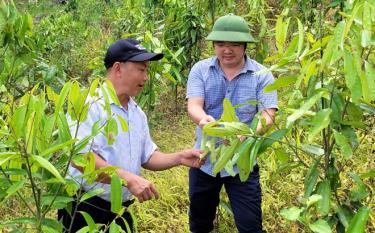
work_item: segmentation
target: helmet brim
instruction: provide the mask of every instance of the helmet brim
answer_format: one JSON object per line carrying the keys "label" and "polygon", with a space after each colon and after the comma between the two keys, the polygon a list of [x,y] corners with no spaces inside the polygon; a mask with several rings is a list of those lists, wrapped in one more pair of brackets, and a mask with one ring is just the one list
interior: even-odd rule
{"label": "helmet brim", "polygon": [[215,41],[234,42],[246,42],[250,43],[252,42],[256,42],[252,36],[248,33],[232,31],[213,31],[207,36],[206,40],[209,41]]}

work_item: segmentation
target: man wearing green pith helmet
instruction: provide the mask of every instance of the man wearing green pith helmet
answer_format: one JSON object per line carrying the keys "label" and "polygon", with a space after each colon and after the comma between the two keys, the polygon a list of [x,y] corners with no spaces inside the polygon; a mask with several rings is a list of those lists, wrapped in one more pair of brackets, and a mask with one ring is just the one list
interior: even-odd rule
{"label": "man wearing green pith helmet", "polygon": [[[264,69],[262,65],[248,57],[245,52],[248,43],[256,42],[251,35],[247,22],[241,17],[232,14],[228,14],[217,19],[211,32],[207,37],[207,41],[213,41],[215,56],[198,62],[192,68],[189,75],[187,91],[188,105],[188,111],[191,118],[197,124],[195,148],[200,148],[202,127],[206,124],[219,119],[223,112],[223,98],[229,99],[233,105],[246,104],[236,108],[236,114],[241,122],[249,124],[258,111],[266,122],[266,127],[262,127],[262,123],[256,128],[259,133],[264,132],[273,122],[275,113],[277,109],[277,91],[264,93],[263,88],[275,81],[271,73],[257,75],[257,71]],[[247,181],[241,183],[236,165],[234,169],[236,175],[232,177],[224,169],[215,176],[212,171],[213,167],[208,156],[206,163],[200,168],[192,168],[189,172],[189,190],[190,204],[189,217],[190,231],[196,233],[204,233],[212,231],[217,207],[220,201],[219,194],[223,184],[228,195],[238,232],[262,233],[261,189],[259,179],[259,166],[255,166]],[[257,102],[256,107],[245,103]]]}

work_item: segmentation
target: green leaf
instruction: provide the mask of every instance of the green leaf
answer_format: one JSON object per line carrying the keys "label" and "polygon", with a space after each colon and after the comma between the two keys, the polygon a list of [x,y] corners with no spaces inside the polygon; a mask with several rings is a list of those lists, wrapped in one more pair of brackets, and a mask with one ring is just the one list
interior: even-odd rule
{"label": "green leaf", "polygon": [[371,178],[375,177],[375,169],[372,169],[366,173],[363,174],[359,177],[362,179]]}
{"label": "green leaf", "polygon": [[343,155],[344,158],[346,159],[350,159],[353,153],[352,149],[349,144],[347,138],[341,133],[335,130],[334,131],[334,135],[335,141]]}
{"label": "green leaf", "polygon": [[274,132],[265,138],[264,138],[263,142],[260,146],[258,153],[259,154],[263,153],[264,152],[275,142],[282,139],[288,131],[287,129],[282,129],[280,130],[274,131]]}
{"label": "green leaf", "polygon": [[80,88],[78,82],[73,82],[69,91],[68,100],[68,113],[73,121],[77,120],[80,110],[78,107],[78,105],[80,104],[76,103],[80,101]]}
{"label": "green leaf", "polygon": [[84,155],[85,159],[84,174],[89,174],[95,171],[95,167],[96,161],[94,152],[90,151]]}
{"label": "green leaf", "polygon": [[348,228],[349,224],[353,216],[353,214],[351,210],[348,207],[344,206],[340,206],[336,208],[337,216],[338,216],[340,221],[345,227],[346,228]]}
{"label": "green leaf", "polygon": [[93,135],[89,135],[85,137],[82,140],[78,141],[76,145],[75,144],[74,152],[75,154],[80,153],[80,151],[84,149],[87,145],[94,137]]}
{"label": "green leaf", "polygon": [[120,227],[114,222],[112,222],[109,227],[109,233],[119,233],[120,231]]}
{"label": "green leaf", "polygon": [[119,177],[115,172],[111,177],[111,211],[114,213],[118,213],[122,208],[122,183]]}
{"label": "green leaf", "polygon": [[52,203],[52,207],[56,209],[65,208],[68,203],[73,201],[74,199],[70,197],[63,196],[59,196],[49,195],[47,196],[43,196],[41,200],[42,204],[42,205],[47,206],[51,205]]}
{"label": "green leaf", "polygon": [[96,94],[97,89],[100,81],[100,79],[96,78],[98,79],[96,79],[92,82],[90,86],[89,91],[90,96],[95,96]]}
{"label": "green leaf", "polygon": [[83,211],[79,211],[79,214],[80,212],[83,216],[89,228],[89,230],[90,232],[96,230],[96,226],[94,221],[91,216],[87,213]]}
{"label": "green leaf", "polygon": [[65,183],[65,181],[61,176],[60,174],[54,166],[47,160],[42,157],[35,155],[31,155],[32,159],[39,164],[39,165],[47,170],[53,174],[60,182]]}
{"label": "green leaf", "polygon": [[87,192],[85,192],[82,196],[80,200],[80,202],[82,202],[94,196],[96,196],[101,194],[106,191],[102,188],[96,188],[98,189],[91,190]]}
{"label": "green leaf", "polygon": [[297,80],[297,77],[293,76],[287,76],[285,77],[280,77],[275,80],[275,82],[266,86],[263,91],[266,93],[271,92],[275,90],[277,90],[283,87],[291,86],[289,85],[296,82],[295,81]]}
{"label": "green leaf", "polygon": [[255,140],[253,137],[249,137],[240,145],[238,149],[235,153],[238,153],[239,157],[237,161],[237,166],[239,170],[239,175],[241,182],[245,182],[248,178],[250,174],[250,150]]}
{"label": "green leaf", "polygon": [[348,126],[343,126],[342,129],[341,133],[347,138],[352,148],[356,148],[359,144],[358,138],[356,132],[352,127]]}
{"label": "green leaf", "polygon": [[23,188],[25,183],[26,183],[26,179],[22,179],[24,180],[21,180],[12,184],[6,191],[7,195],[5,199],[9,198],[12,195],[18,191],[22,188]]}
{"label": "green leaf", "polygon": [[366,77],[366,81],[369,91],[370,91],[369,96],[369,100],[372,101],[375,99],[375,69],[372,67],[373,66],[366,61],[365,62]]}
{"label": "green leaf", "polygon": [[342,51],[344,48],[344,42],[345,38],[344,31],[346,24],[345,26],[345,21],[340,21],[336,26],[334,34],[335,36],[334,40],[333,40],[336,46],[338,45]]}
{"label": "green leaf", "polygon": [[291,115],[287,117],[287,128],[288,128],[298,119],[307,113],[310,108],[321,98],[324,96],[328,95],[328,91],[326,89],[322,89],[318,91],[318,93],[313,96],[306,101],[303,105],[292,114]]}
{"label": "green leaf", "polygon": [[317,70],[316,66],[317,62],[316,60],[313,60],[306,68],[304,80],[304,84],[307,86],[309,82],[311,77],[316,75],[317,74]]}
{"label": "green leaf", "polygon": [[67,82],[63,87],[58,98],[56,103],[55,104],[55,114],[54,112],[55,118],[55,123],[60,113],[63,112],[63,108],[62,110],[63,105],[65,102],[65,98],[66,98],[68,94],[70,89],[71,89],[72,84],[71,82]]}
{"label": "green leaf", "polygon": [[309,207],[314,204],[321,200],[322,198],[322,196],[317,194],[314,194],[307,198],[306,203],[307,207]]}
{"label": "green leaf", "polygon": [[20,218],[13,219],[9,221],[7,221],[3,224],[5,225],[22,224],[35,224],[36,222],[36,218],[32,217],[18,217]]}
{"label": "green leaf", "polygon": [[212,170],[213,173],[216,174],[220,172],[225,166],[227,163],[232,157],[234,153],[240,144],[241,144],[239,139],[237,138],[236,138],[231,141],[229,146],[225,146],[222,150],[222,154],[214,166]]}
{"label": "green leaf", "polygon": [[303,46],[304,38],[304,29],[303,25],[299,19],[297,17],[296,20],[297,18],[298,28],[298,42],[297,57],[300,56]]}
{"label": "green leaf", "polygon": [[324,216],[327,215],[328,215],[330,208],[330,199],[331,193],[330,184],[329,180],[325,180],[320,182],[319,182],[317,186],[317,194],[321,195],[322,197],[323,198],[319,200],[317,204],[317,209],[320,214]]}
{"label": "green leaf", "polygon": [[324,150],[320,147],[322,146],[307,144],[302,144],[301,147],[302,150],[308,153],[312,154],[317,155],[319,156],[324,154]]}
{"label": "green leaf", "polygon": [[37,127],[36,120],[37,122],[36,112],[33,111],[30,115],[30,117],[27,121],[25,137],[26,145],[26,149],[27,153],[32,153],[34,144],[35,134],[35,130]]}
{"label": "green leaf", "polygon": [[344,51],[344,68],[345,78],[346,84],[350,91],[354,103],[359,103],[362,93],[361,89],[362,91],[361,83],[355,68],[354,63],[353,57],[351,53],[351,52],[346,49]]}
{"label": "green leaf", "polygon": [[276,42],[276,46],[278,50],[278,53],[281,54],[283,53],[283,47],[284,47],[287,35],[288,25],[289,27],[290,18],[288,18],[285,20],[284,20],[282,15],[280,16],[279,16],[276,22],[276,36],[275,34]]}
{"label": "green leaf", "polygon": [[226,98],[224,98],[223,103],[223,114],[221,118],[220,117],[220,121],[227,122],[239,122],[239,120],[237,116],[235,110],[230,101]]}
{"label": "green leaf", "polygon": [[117,114],[117,119],[119,120],[121,127],[121,128],[123,132],[127,132],[128,130],[128,125],[126,121],[121,115]]}
{"label": "green leaf", "polygon": [[359,209],[357,213],[350,222],[349,226],[346,232],[347,233],[361,233],[365,232],[365,229],[366,223],[369,217],[370,211],[370,207],[364,206]]}
{"label": "green leaf", "polygon": [[15,109],[15,110],[12,117],[11,122],[10,121],[11,128],[15,133],[15,135],[19,138],[23,137],[24,135],[24,126],[26,122],[25,119],[26,113],[27,111],[26,106],[22,106]]}
{"label": "green leaf", "polygon": [[329,125],[330,121],[330,116],[332,112],[332,109],[324,109],[316,113],[316,114],[313,118],[311,124],[312,125],[309,130],[308,137],[308,141],[311,142],[312,142],[315,136],[319,133],[325,128]]}
{"label": "green leaf", "polygon": [[73,139],[69,140],[65,142],[55,145],[54,145],[47,149],[42,152],[39,156],[44,157],[45,157],[58,151],[59,150],[60,150],[72,144],[76,141],[76,139]]}
{"label": "green leaf", "polygon": [[291,207],[291,208],[286,209],[282,209],[280,213],[284,218],[289,220],[291,221],[295,221],[299,218],[301,213],[304,211],[304,208]]}
{"label": "green leaf", "polygon": [[65,142],[70,140],[72,138],[66,116],[64,113],[65,112],[60,112],[59,116],[58,114],[58,118],[59,118],[57,122],[58,128],[59,137],[61,142]]}
{"label": "green leaf", "polygon": [[369,194],[366,189],[366,187],[365,185],[361,179],[357,174],[350,172],[349,171],[349,175],[354,181],[357,185],[357,188],[351,190],[350,194],[350,198],[357,201],[361,200],[367,197]]}
{"label": "green leaf", "polygon": [[314,188],[316,183],[319,176],[319,170],[317,169],[318,163],[318,161],[316,161],[311,167],[306,175],[304,183],[305,190],[304,197],[309,197],[311,194]]}
{"label": "green leaf", "polygon": [[110,118],[107,123],[104,127],[104,134],[106,137],[108,141],[108,144],[111,145],[116,141],[116,138],[118,134],[118,129],[117,120],[116,122],[115,118]]}
{"label": "green leaf", "polygon": [[372,29],[372,22],[371,18],[372,14],[370,13],[374,12],[370,10],[372,10],[371,4],[366,1],[364,1],[363,14],[362,22],[363,24],[363,29],[361,33],[361,44],[364,48],[370,45],[371,45]]}
{"label": "green leaf", "polygon": [[1,166],[10,160],[12,160],[18,157],[20,157],[20,154],[19,154],[15,152],[0,152],[0,166]]}
{"label": "green leaf", "polygon": [[318,233],[332,233],[332,230],[328,223],[324,220],[322,219],[320,219],[318,220],[312,224],[309,225],[309,227],[313,232]]}
{"label": "green leaf", "polygon": [[112,82],[107,79],[106,78],[105,85],[106,83],[106,87],[105,89],[108,93],[112,100],[116,105],[121,106],[121,104],[117,96],[114,88],[112,84]]}

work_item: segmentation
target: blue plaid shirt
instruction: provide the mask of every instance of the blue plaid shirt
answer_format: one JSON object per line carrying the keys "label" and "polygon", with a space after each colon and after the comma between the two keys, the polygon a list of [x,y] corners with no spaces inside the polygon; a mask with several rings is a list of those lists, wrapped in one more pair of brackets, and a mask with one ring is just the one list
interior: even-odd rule
{"label": "blue plaid shirt", "polygon": [[[226,79],[225,75],[219,64],[217,57],[212,57],[201,61],[195,64],[192,68],[189,75],[187,87],[187,98],[196,97],[204,97],[204,110],[207,114],[213,116],[217,121],[223,113],[223,99],[226,98],[230,100],[233,106],[240,104],[244,104],[249,101],[256,101],[257,105],[255,106],[248,104],[242,106],[236,109],[236,113],[240,121],[245,123],[250,124],[255,114],[264,109],[277,108],[277,91],[266,93],[263,92],[264,87],[274,82],[274,77],[270,72],[262,75],[256,75],[255,72],[266,68],[262,65],[246,56],[244,66],[236,77],[230,81]],[[209,158],[201,168],[202,171],[213,176],[212,169],[213,167]],[[196,139],[195,148],[200,148],[201,136],[201,128],[197,125],[196,132]],[[219,174],[224,177],[229,175],[224,169]],[[236,166],[234,170],[237,175],[238,171]]]}

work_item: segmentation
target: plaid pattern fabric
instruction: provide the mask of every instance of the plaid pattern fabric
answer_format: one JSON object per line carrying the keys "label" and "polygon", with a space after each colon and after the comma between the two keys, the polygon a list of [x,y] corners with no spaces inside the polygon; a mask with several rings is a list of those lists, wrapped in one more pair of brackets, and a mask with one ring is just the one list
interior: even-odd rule
{"label": "plaid pattern fabric", "polygon": [[[192,68],[189,75],[187,87],[187,98],[200,97],[204,97],[204,109],[206,113],[212,116],[216,119],[220,118],[223,112],[223,107],[222,103],[224,98],[229,99],[233,106],[242,104],[236,109],[236,113],[241,122],[250,124],[255,114],[264,109],[277,108],[277,91],[266,93],[263,92],[264,87],[274,82],[274,77],[270,72],[265,74],[257,75],[255,72],[265,69],[262,65],[246,56],[244,66],[236,77],[230,81],[227,80],[224,73],[219,65],[217,57],[212,57],[201,61],[195,64]],[[196,127],[196,139],[195,148],[200,148],[201,134],[201,127]],[[201,169],[208,174],[213,175],[211,162],[207,161]],[[257,105],[245,104],[250,101],[251,102],[256,101]],[[221,176],[229,176],[226,172],[222,170]],[[234,172],[238,172],[237,167]]]}

